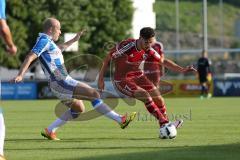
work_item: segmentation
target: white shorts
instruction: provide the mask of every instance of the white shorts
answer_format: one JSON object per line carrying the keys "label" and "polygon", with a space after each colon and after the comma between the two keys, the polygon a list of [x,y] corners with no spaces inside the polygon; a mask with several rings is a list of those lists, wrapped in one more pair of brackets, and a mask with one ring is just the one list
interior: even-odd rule
{"label": "white shorts", "polygon": [[56,97],[63,101],[68,100],[72,100],[73,98],[73,93],[74,89],[77,85],[79,82],[71,77],[69,76],[67,76],[65,80],[50,80],[49,82],[49,86]]}

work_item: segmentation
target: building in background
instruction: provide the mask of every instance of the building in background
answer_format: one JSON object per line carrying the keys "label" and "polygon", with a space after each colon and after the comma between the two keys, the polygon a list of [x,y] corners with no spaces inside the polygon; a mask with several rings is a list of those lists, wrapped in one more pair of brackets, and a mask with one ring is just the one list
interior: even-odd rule
{"label": "building in background", "polygon": [[156,15],[153,9],[153,6],[155,2],[155,0],[132,0],[133,2],[134,11],[132,23],[132,33],[134,38],[138,38],[139,36],[139,32],[141,28],[146,27],[151,27],[155,29],[156,27]]}

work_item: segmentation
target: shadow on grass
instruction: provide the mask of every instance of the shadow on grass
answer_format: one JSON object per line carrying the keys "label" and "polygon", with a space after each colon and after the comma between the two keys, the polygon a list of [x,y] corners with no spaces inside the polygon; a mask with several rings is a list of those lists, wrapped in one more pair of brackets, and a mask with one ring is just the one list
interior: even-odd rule
{"label": "shadow on grass", "polygon": [[[153,139],[159,140],[159,138],[133,138],[117,137],[118,138],[114,137],[108,137],[110,138],[104,137],[105,138],[99,137],[101,138],[73,138],[61,139],[61,141],[54,141],[57,142],[61,143],[68,142],[74,143],[76,142],[97,141],[104,141],[121,140],[140,141],[151,140],[155,140]],[[4,141],[8,142],[42,142],[47,141],[45,142],[49,141],[50,143],[50,140],[45,139],[47,138],[42,137],[42,138],[35,139],[31,138],[15,138],[13,139],[9,138]]]}
{"label": "shadow on grass", "polygon": [[[30,146],[19,148],[5,148],[9,151],[34,152],[38,152],[40,151],[48,153],[51,151],[51,153],[65,152],[66,154],[61,155],[61,158],[57,158],[56,160],[113,160],[111,159],[118,160],[175,160],[214,160],[240,160],[240,143],[220,145],[216,145],[194,146],[165,146],[167,145],[159,146],[149,146],[149,144],[146,146],[129,146],[127,142],[135,141],[154,140],[154,139],[159,140],[158,138],[122,138],[120,137],[116,140],[128,140],[125,145],[112,144],[110,147],[109,145],[103,146],[104,145],[96,146],[85,146],[86,142],[94,141],[98,141],[100,145],[100,143],[104,143],[104,141],[113,141],[117,139],[112,137],[106,138],[102,138],[69,138],[64,140],[58,141],[52,141],[41,139],[7,139],[6,142],[25,142],[29,143],[35,142],[40,143],[45,145]],[[69,155],[68,152],[79,152],[79,154]],[[88,157],[82,157],[81,153],[88,153],[84,155],[91,155]],[[106,154],[107,155],[97,155],[98,152]],[[76,145],[68,146],[73,143]],[[162,141],[166,142],[169,140],[164,140]],[[84,143],[80,145],[81,142],[85,142]]]}
{"label": "shadow on grass", "polygon": [[33,139],[34,138],[29,139],[31,138],[19,138],[15,139],[17,138],[11,139],[7,138],[9,139],[5,139],[5,142],[42,142],[43,140],[43,138]]}
{"label": "shadow on grass", "polygon": [[[224,160],[228,159],[235,160],[239,160],[240,158],[240,144],[227,144],[225,145],[216,145],[200,146],[178,147],[149,147],[143,148],[145,147],[139,147],[139,151],[137,152],[129,153],[115,154],[111,154],[111,149],[109,152],[110,154],[102,156],[96,156],[92,155],[91,157],[71,158],[57,159],[60,160],[93,160],[113,160],[111,159],[118,160],[193,160],[191,159],[198,160],[216,160],[214,159],[220,160]],[[142,149],[150,149],[153,151],[145,151]],[[138,147],[131,147],[130,150],[135,148],[136,149]],[[106,148],[101,148],[104,149]]]}

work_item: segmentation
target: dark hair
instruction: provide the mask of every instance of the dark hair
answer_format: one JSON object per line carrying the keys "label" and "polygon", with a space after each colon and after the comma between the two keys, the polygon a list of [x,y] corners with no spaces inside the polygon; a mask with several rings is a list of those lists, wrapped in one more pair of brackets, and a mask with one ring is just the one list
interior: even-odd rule
{"label": "dark hair", "polygon": [[140,32],[140,37],[143,37],[141,38],[147,39],[151,38],[155,36],[155,32],[153,28],[149,27],[145,27],[141,29]]}

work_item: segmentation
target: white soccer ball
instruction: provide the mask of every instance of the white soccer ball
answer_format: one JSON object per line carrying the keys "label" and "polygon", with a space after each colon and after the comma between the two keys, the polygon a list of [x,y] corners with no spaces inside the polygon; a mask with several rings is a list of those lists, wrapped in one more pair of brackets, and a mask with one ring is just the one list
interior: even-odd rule
{"label": "white soccer ball", "polygon": [[164,124],[160,129],[160,131],[159,138],[164,139],[172,139],[176,137],[177,135],[177,130],[175,126],[171,123],[166,123],[168,124]]}

